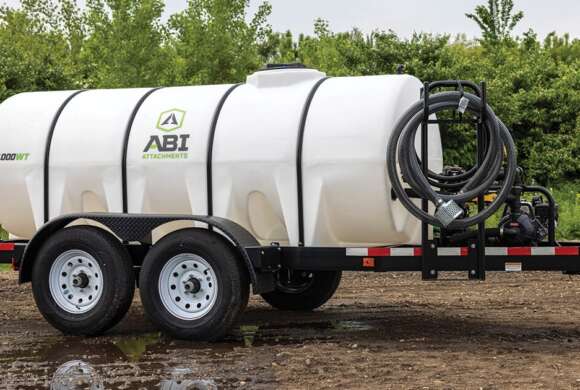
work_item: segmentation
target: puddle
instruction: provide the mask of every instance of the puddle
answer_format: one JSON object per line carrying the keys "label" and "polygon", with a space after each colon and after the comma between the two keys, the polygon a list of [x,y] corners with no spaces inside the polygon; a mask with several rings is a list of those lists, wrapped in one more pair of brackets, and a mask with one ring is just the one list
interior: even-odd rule
{"label": "puddle", "polygon": [[[110,382],[111,378],[107,378],[106,374],[100,373],[99,370],[89,363],[79,360],[75,360],[66,362],[57,368],[50,381],[49,386],[50,390],[105,390],[105,382]],[[191,368],[179,368],[168,369],[161,377],[155,387],[165,390],[217,390],[218,386],[213,379],[198,379]],[[133,388],[129,386],[123,386],[123,388]]]}
{"label": "puddle", "polygon": [[[339,337],[343,333],[350,333],[370,331],[378,329],[369,322],[351,320],[336,320],[332,321],[300,322],[284,323],[269,323],[257,325],[241,325],[239,328],[240,337],[245,347],[287,345],[302,343],[306,341],[319,340],[325,340]],[[239,339],[233,338],[230,340],[234,343]]]}
{"label": "puddle", "polygon": [[351,320],[343,320],[339,321],[333,321],[333,328],[337,330],[352,331],[368,331],[376,329],[374,326],[367,322]]}
{"label": "puddle", "polygon": [[93,366],[85,362],[78,360],[74,360],[65,363],[58,367],[52,378],[50,385],[50,390],[79,390],[83,389],[92,390],[103,390],[104,388],[103,381],[101,377]]}
{"label": "puddle", "polygon": [[160,342],[161,338],[161,333],[157,332],[136,337],[126,337],[120,340],[113,342],[120,350],[126,356],[127,360],[134,362],[139,361],[143,355],[146,351],[148,346],[156,344]]}
{"label": "puddle", "polygon": [[219,388],[213,379],[200,379],[194,378],[194,375],[191,369],[185,368],[174,368],[169,374],[169,378],[161,380],[159,386],[161,390],[216,390]]}
{"label": "puddle", "polygon": [[[269,381],[270,360],[263,362],[262,347],[280,347],[314,341],[337,340],[359,332],[376,330],[373,321],[342,320],[306,321],[293,320],[285,323],[280,318],[275,321],[244,323],[240,324],[225,341],[218,343],[208,343],[174,340],[156,332],[137,334],[119,334],[93,338],[71,337],[49,335],[32,337],[21,341],[3,345],[0,361],[0,369],[6,374],[0,380],[0,389],[4,380],[14,388],[23,389],[51,388],[60,390],[77,389],[99,390],[103,388],[146,389],[211,389],[237,387],[242,383],[254,385]],[[255,378],[247,373],[247,364],[259,367],[261,374]]]}
{"label": "puddle", "polygon": [[243,342],[245,347],[252,347],[254,343],[256,335],[258,332],[260,327],[256,325],[244,325],[240,326],[240,332],[242,336]]}

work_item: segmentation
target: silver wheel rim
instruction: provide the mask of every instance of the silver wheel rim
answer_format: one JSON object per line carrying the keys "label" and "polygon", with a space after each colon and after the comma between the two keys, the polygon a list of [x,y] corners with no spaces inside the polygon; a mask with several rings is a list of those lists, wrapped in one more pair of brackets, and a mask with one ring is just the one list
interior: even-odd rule
{"label": "silver wheel rim", "polygon": [[179,319],[191,321],[201,318],[207,314],[213,307],[217,298],[218,288],[216,275],[213,269],[207,261],[198,255],[188,253],[184,253],[175,256],[166,263],[161,271],[158,286],[160,297],[163,305],[168,312]]}
{"label": "silver wheel rim", "polygon": [[67,312],[75,314],[82,314],[87,312],[94,308],[98,303],[102,294],[104,280],[99,264],[92,255],[82,250],[68,250],[57,257],[51,267],[49,274],[49,285],[51,296],[60,308]]}

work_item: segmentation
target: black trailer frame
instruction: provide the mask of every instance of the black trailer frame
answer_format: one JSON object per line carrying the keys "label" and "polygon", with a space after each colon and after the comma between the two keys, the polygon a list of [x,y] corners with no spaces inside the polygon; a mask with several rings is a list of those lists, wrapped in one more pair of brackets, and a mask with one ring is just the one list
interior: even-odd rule
{"label": "black trailer frame", "polygon": [[[536,246],[521,247],[517,246],[486,247],[485,223],[477,224],[477,236],[466,246],[443,246],[431,234],[432,230],[427,223],[422,222],[420,246],[400,246],[361,248],[327,247],[305,247],[302,241],[296,246],[281,246],[277,243],[262,247],[245,229],[231,221],[211,216],[146,215],[121,213],[77,214],[58,217],[48,222],[31,241],[0,241],[0,263],[11,263],[14,269],[21,271],[20,282],[27,282],[30,264],[23,264],[23,259],[33,254],[50,232],[63,228],[70,222],[83,218],[98,221],[112,230],[125,242],[133,258],[134,265],[138,269],[151,244],[143,242],[135,243],[142,235],[163,223],[179,220],[188,220],[206,223],[208,227],[224,233],[240,253],[249,269],[255,293],[267,292],[275,288],[274,275],[281,269],[300,271],[363,271],[386,272],[402,271],[421,272],[423,280],[437,279],[439,272],[450,271],[465,271],[469,279],[485,280],[486,271],[559,271],[572,274],[580,272],[580,242],[557,243],[556,238],[556,202],[548,190],[539,186],[517,185],[520,192],[539,193],[546,197],[549,207],[549,219],[547,239]],[[478,121],[464,120],[460,114],[457,120],[429,119],[428,105],[429,93],[440,88],[469,89],[483,100],[482,107],[486,107],[487,96],[485,83],[478,84],[468,81],[447,80],[424,84],[421,93],[425,108],[421,128],[421,155],[426,157],[428,149],[428,124],[459,123],[474,123],[477,127],[477,165],[483,161],[486,142],[486,133],[484,129],[485,113],[484,108]],[[426,158],[421,160],[423,173],[427,175],[428,163]],[[484,195],[478,197],[479,212],[484,206]],[[422,199],[422,209],[428,211],[427,201]],[[298,185],[300,200],[302,187]],[[444,237],[445,231],[439,233]]]}

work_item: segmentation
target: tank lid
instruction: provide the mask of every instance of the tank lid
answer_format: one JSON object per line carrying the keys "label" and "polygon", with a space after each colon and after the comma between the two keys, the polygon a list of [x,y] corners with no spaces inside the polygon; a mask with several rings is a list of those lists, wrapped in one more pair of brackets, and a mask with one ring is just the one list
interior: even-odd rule
{"label": "tank lid", "polygon": [[247,84],[249,84],[259,88],[276,87],[286,86],[306,81],[317,80],[326,76],[325,73],[312,69],[306,68],[304,64],[297,63],[291,64],[269,64],[264,68],[255,72],[247,77]]}
{"label": "tank lid", "polygon": [[258,71],[263,71],[281,69],[304,69],[308,68],[304,64],[300,63],[269,63],[263,68]]}

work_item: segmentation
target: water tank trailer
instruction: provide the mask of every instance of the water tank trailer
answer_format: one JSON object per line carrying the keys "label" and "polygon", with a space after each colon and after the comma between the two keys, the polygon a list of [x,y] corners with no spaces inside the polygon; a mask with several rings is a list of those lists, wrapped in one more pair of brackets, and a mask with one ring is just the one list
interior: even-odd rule
{"label": "water tank trailer", "polygon": [[[0,104],[0,223],[10,234],[10,240],[0,242],[0,261],[12,263],[21,283],[30,282],[38,309],[51,324],[66,334],[97,335],[109,330],[125,316],[138,285],[145,312],[159,328],[175,337],[207,341],[222,338],[247,305],[250,290],[279,310],[313,310],[328,301],[339,286],[342,271],[421,271],[423,279],[436,279],[440,271],[465,271],[469,279],[485,279],[485,271],[580,271],[579,243],[556,243],[557,204],[548,190],[523,183],[512,135],[487,103],[485,85],[460,80],[423,83],[408,74],[330,78],[321,72],[296,65],[271,65],[249,76],[245,83],[231,85],[22,93]],[[444,166],[439,128],[470,124],[477,130],[477,154],[473,168]],[[503,215],[497,227],[486,229],[484,221],[499,210]],[[524,193],[536,195],[530,202]]]}

